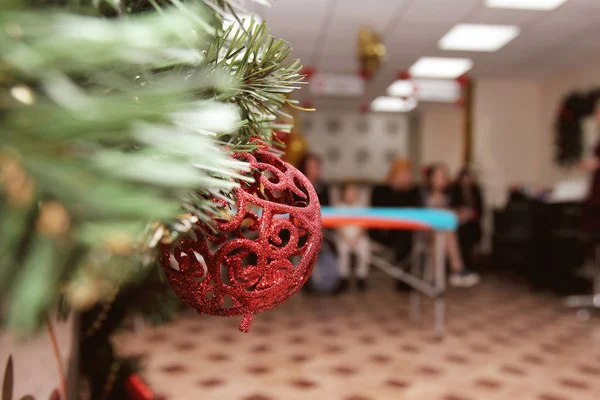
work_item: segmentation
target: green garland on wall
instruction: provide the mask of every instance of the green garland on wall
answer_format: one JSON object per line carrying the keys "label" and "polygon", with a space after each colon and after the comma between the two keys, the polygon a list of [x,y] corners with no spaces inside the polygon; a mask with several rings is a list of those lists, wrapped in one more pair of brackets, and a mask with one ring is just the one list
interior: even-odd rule
{"label": "green garland on wall", "polygon": [[557,164],[561,166],[568,167],[573,165],[580,161],[583,154],[583,128],[582,123],[585,118],[593,114],[596,108],[596,104],[600,98],[600,89],[595,89],[585,92],[575,91],[567,95],[561,104],[555,123],[555,159]]}

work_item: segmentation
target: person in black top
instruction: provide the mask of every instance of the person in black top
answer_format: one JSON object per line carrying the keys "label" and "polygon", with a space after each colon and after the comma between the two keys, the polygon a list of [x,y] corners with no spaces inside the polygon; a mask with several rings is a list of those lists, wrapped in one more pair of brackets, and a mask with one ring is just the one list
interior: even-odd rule
{"label": "person in black top", "polygon": [[[420,207],[423,205],[420,190],[414,181],[412,168],[410,162],[400,159],[395,161],[390,170],[387,180],[390,190],[390,202],[392,207],[404,207],[409,208]],[[405,230],[394,230],[391,235],[394,239],[396,252],[396,261],[405,263],[409,257],[411,251],[413,239],[413,232]]]}
{"label": "person in black top", "polygon": [[471,269],[473,265],[474,253],[475,246],[481,241],[482,235],[481,219],[484,211],[482,194],[479,186],[476,182],[473,173],[467,168],[462,168],[459,173],[450,191],[450,208],[456,211],[459,218],[458,237],[461,254],[466,268]]}
{"label": "person in black top", "polygon": [[298,166],[298,168],[308,179],[312,184],[317,194],[321,206],[330,206],[329,186],[322,177],[322,163],[321,159],[318,155],[311,153],[307,153],[301,160]]}
{"label": "person in black top", "polygon": [[[371,207],[422,207],[421,193],[417,185],[414,183],[411,165],[408,161],[401,159],[397,159],[391,166],[386,181],[386,185],[379,185],[374,188],[372,193],[371,202]],[[413,240],[413,232],[405,230],[378,230],[371,233],[372,238],[382,244],[394,249],[395,261],[400,264],[406,265],[410,258]],[[397,290],[405,290],[410,288],[401,281],[397,281],[396,286]]]}
{"label": "person in black top", "polygon": [[[459,229],[462,224],[473,219],[476,215],[473,210],[473,203],[469,200],[469,206],[460,207],[453,204],[452,195],[452,186],[450,182],[448,169],[444,163],[436,163],[428,168],[424,201],[426,207],[450,211],[456,214],[459,224]],[[447,232],[446,239],[446,251],[450,267],[452,272],[449,281],[452,286],[459,287],[470,287],[479,283],[480,279],[478,274],[470,270],[467,267],[461,251],[460,243],[456,232]],[[465,191],[465,196],[472,197]],[[464,186],[459,185],[460,189]]]}
{"label": "person in black top", "polygon": [[[299,161],[298,169],[306,176],[313,186],[315,190],[321,206],[329,206],[330,204],[329,186],[322,177],[322,161],[320,157],[313,153],[308,153]],[[335,244],[324,235],[322,244],[321,251],[335,251]],[[312,278],[309,279],[302,288],[305,293],[311,293],[315,292],[315,285]]]}

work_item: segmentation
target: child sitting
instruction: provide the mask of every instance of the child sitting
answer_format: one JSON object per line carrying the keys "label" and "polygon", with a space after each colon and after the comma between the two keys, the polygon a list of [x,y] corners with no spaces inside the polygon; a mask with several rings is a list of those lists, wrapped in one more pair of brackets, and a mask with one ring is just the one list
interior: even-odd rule
{"label": "child sitting", "polygon": [[[337,241],[339,281],[333,294],[340,294],[346,291],[349,287],[350,267],[350,258],[351,254],[355,254],[357,258],[356,276],[358,280],[358,289],[362,291],[366,290],[370,259],[370,245],[369,238],[366,231],[359,226],[351,225],[347,225],[337,230]],[[359,207],[357,202],[358,198],[358,190],[355,184],[345,184],[342,189],[341,196],[342,203],[338,207]]]}

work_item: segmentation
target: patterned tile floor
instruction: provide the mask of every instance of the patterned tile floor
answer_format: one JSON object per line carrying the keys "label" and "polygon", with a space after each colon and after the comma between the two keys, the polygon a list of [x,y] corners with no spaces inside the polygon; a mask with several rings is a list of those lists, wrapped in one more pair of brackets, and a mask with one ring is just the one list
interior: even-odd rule
{"label": "patterned tile floor", "polygon": [[524,400],[600,400],[600,322],[596,318],[584,323],[577,320],[573,311],[563,311],[557,299],[529,292],[525,287],[489,277],[478,288],[450,291],[448,301],[448,335],[442,342],[432,339],[432,302],[424,300],[422,324],[416,324],[409,319],[408,293],[394,293],[391,282],[380,277],[366,294],[351,293],[338,298],[313,298],[299,294],[275,310],[256,316],[249,335],[237,332],[238,319],[224,319],[185,313],[169,325],[121,335],[117,341],[124,352],[147,355],[145,377],[156,391],[169,400]]}

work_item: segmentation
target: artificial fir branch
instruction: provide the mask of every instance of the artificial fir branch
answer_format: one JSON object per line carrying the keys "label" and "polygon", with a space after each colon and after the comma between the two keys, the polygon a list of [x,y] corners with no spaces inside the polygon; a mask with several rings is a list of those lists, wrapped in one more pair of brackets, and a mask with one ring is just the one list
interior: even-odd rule
{"label": "artificial fir branch", "polygon": [[[0,280],[2,284],[6,319],[17,332],[30,333],[40,326],[49,308],[62,296],[75,308],[89,306],[109,295],[116,282],[141,280],[152,271],[152,247],[159,231],[170,240],[189,229],[190,214],[207,222],[216,210],[208,198],[214,196],[226,199],[248,164],[230,159],[230,152],[253,150],[249,138],[256,135],[270,143],[271,132],[288,94],[302,84],[298,61],[289,61],[291,49],[285,41],[272,39],[264,25],[251,20],[248,29],[222,28],[222,19],[237,19],[238,4],[230,0],[120,0],[36,1],[14,0],[3,5],[0,15],[0,128],[0,221]],[[40,230],[42,214],[54,224],[54,230]],[[58,205],[46,213],[48,203]]]}

